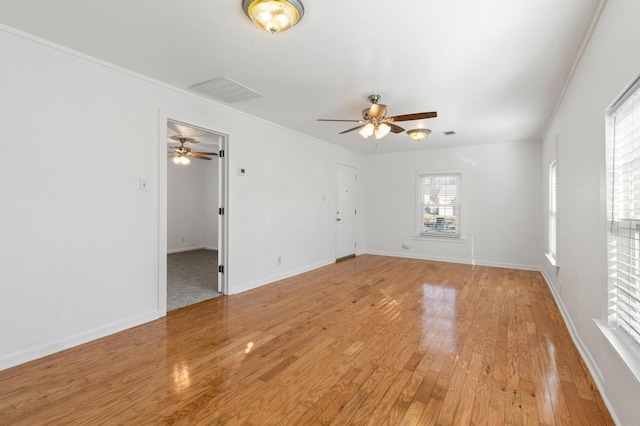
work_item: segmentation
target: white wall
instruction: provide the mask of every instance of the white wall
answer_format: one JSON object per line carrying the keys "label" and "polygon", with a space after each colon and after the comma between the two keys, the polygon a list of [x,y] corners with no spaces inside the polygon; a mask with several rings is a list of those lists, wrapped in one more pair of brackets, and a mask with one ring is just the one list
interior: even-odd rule
{"label": "white wall", "polygon": [[556,157],[556,137],[558,168],[558,244],[559,266],[558,275],[543,255],[540,261],[546,278],[554,291],[577,344],[589,366],[618,424],[630,425],[638,423],[638,403],[640,399],[640,384],[635,380],[591,319],[606,319],[607,264],[606,249],[605,146],[605,110],[624,88],[640,71],[640,58],[638,54],[640,2],[608,1],[589,43],[582,57],[543,143],[542,175],[544,183],[544,203],[543,216],[546,230],[548,166]]}
{"label": "white wall", "polygon": [[168,160],[167,165],[167,248],[169,253],[203,248],[212,249],[218,249],[218,169],[218,158],[209,161],[193,159],[189,165],[177,165]]}
{"label": "white wall", "polygon": [[[160,245],[167,232],[160,227],[161,176],[165,176],[164,140],[160,140],[163,114],[229,135],[228,163],[231,171],[240,166],[247,168],[247,176],[229,175],[229,265],[225,265],[231,294],[334,261],[335,163],[342,162],[361,168],[361,156],[320,142],[60,48],[0,26],[0,50],[4,55],[0,74],[0,115],[3,119],[1,149],[8,154],[0,156],[0,324],[0,369],[148,321],[165,314],[160,307]],[[139,191],[139,178],[149,178],[149,191]],[[282,255],[283,265],[276,265],[276,255]],[[24,155],[16,147],[29,147]]]}
{"label": "white wall", "polygon": [[[367,177],[365,243],[366,251],[372,253],[486,265],[531,269],[537,269],[539,264],[540,234],[540,142],[530,142],[430,150],[392,154],[372,155],[367,160]],[[417,171],[431,172],[458,171],[462,172],[462,241],[442,239],[416,239],[416,194],[415,177]],[[410,249],[401,249],[403,243],[409,244]]]}

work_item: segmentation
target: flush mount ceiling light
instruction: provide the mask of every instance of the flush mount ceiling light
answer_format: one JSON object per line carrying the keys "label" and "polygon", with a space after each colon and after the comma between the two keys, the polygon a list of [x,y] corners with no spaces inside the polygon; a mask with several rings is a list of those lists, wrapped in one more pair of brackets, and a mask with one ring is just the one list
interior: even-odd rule
{"label": "flush mount ceiling light", "polygon": [[431,129],[413,129],[406,132],[413,140],[420,141],[426,138],[431,133]]}
{"label": "flush mount ceiling light", "polygon": [[304,8],[300,0],[243,0],[242,5],[245,12],[255,25],[271,33],[283,32],[295,25],[302,19],[304,12]]}

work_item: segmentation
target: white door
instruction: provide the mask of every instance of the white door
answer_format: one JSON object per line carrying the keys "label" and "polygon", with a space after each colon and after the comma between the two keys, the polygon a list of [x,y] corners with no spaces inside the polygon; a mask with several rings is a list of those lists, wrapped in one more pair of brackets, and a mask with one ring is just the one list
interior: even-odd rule
{"label": "white door", "polygon": [[338,164],[337,167],[337,202],[336,225],[336,259],[342,258],[354,255],[356,251],[355,230],[356,222],[355,218],[357,213],[355,206],[355,186],[357,177],[355,168]]}

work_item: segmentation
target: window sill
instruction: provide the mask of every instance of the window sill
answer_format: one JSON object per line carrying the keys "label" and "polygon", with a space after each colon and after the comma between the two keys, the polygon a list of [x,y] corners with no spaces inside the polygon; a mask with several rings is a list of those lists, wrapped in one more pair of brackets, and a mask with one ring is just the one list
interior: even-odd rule
{"label": "window sill", "polygon": [[413,238],[414,240],[431,241],[438,241],[456,243],[464,243],[466,238],[462,237],[455,237],[443,235],[442,236],[436,235],[414,235]]}
{"label": "window sill", "polygon": [[545,256],[550,264],[555,267],[559,267],[559,265],[556,258],[551,255],[552,254],[546,253],[545,252]]}
{"label": "window sill", "polygon": [[620,331],[610,327],[607,321],[598,319],[593,320],[603,334],[606,339],[628,368],[637,381],[640,384],[640,352],[624,337]]}

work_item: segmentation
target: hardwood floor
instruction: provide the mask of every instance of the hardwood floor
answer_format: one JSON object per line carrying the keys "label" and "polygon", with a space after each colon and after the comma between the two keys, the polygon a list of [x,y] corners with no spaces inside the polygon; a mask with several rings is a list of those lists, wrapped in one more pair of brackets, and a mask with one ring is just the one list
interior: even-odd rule
{"label": "hardwood floor", "polygon": [[217,298],[171,312],[164,318],[0,373],[0,424],[23,425],[169,424],[246,425],[450,425],[575,425],[614,424],[572,341],[541,274],[535,272],[365,255],[238,295]]}

